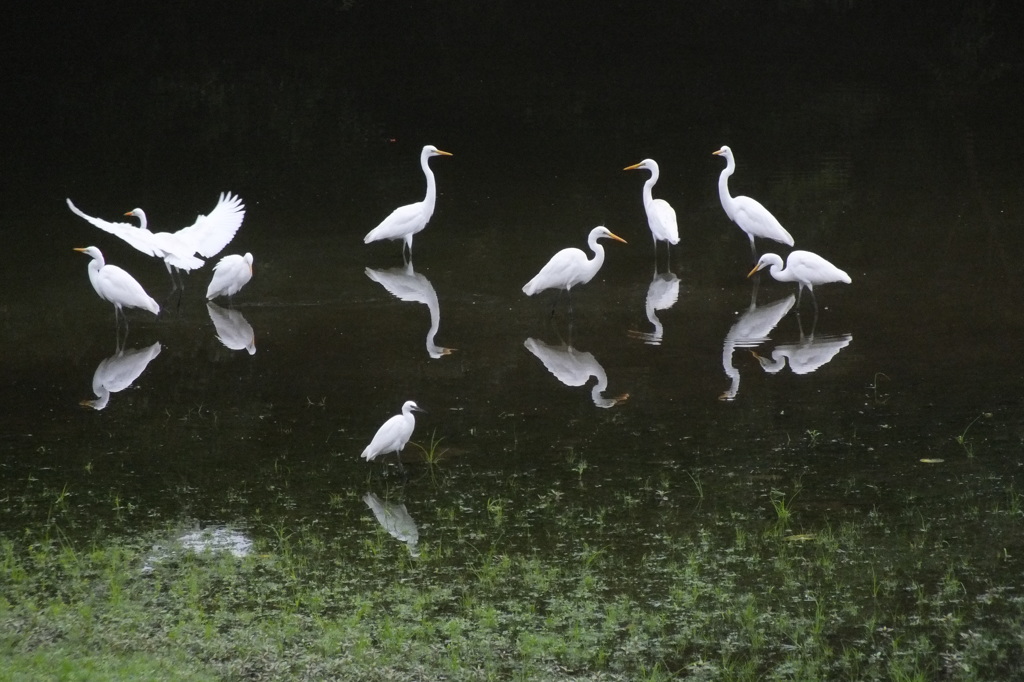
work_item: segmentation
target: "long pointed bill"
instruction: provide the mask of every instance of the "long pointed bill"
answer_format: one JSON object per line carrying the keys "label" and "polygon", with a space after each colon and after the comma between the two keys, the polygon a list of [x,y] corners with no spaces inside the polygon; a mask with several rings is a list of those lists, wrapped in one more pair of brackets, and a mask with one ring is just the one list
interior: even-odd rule
{"label": "long pointed bill", "polygon": [[75,247],[72,249],[78,252],[85,252],[87,249],[87,247]]}
{"label": "long pointed bill", "polygon": [[628,245],[628,242],[620,237],[614,234],[609,232],[608,237]]}
{"label": "long pointed bill", "polygon": [[713,155],[720,155],[722,154],[721,150],[717,150],[712,152]]}
{"label": "long pointed bill", "polygon": [[438,155],[453,156],[453,154],[445,151],[439,150],[435,150],[435,152],[434,153]]}
{"label": "long pointed bill", "polygon": [[634,164],[626,167],[622,170],[632,170],[640,168],[642,164],[642,162],[640,163]]}
{"label": "long pointed bill", "polygon": [[762,266],[758,264],[748,273],[747,278],[748,278],[760,270]]}

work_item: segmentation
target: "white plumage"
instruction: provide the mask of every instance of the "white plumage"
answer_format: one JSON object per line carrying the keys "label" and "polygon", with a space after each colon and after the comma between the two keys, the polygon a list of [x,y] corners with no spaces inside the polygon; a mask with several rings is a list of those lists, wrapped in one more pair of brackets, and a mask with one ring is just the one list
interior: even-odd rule
{"label": "white plumage", "polygon": [[658,241],[664,241],[671,245],[679,244],[679,236],[676,212],[666,200],[653,198],[652,193],[653,187],[658,180],[660,172],[658,164],[653,159],[644,159],[643,161],[625,168],[623,170],[645,169],[650,171],[651,175],[644,184],[643,193],[643,200],[648,222],[654,241],[656,250]]}
{"label": "white plumage", "polygon": [[114,223],[87,215],[75,206],[70,199],[66,200],[70,210],[95,226],[120,238],[141,252],[163,259],[167,270],[173,274],[173,269],[188,271],[202,267],[204,261],[195,254],[207,258],[217,255],[234,237],[244,218],[245,208],[240,198],[230,193],[222,193],[215,208],[207,215],[199,215],[194,224],[173,232],[150,232],[147,217],[143,209],[135,208],[124,215],[137,217],[140,221],[139,227],[129,223]]}
{"label": "white plumage", "polygon": [[213,276],[207,290],[206,295],[207,301],[220,296],[232,296],[242,289],[251,279],[253,275],[253,255],[247,252],[244,256],[235,254],[224,256],[214,267]]}
{"label": "white plumage", "polygon": [[100,298],[113,304],[115,308],[115,318],[123,314],[123,307],[144,309],[159,315],[160,308],[156,301],[148,295],[138,281],[123,269],[115,265],[106,264],[102,252],[95,246],[74,249],[90,256],[93,260],[89,263],[88,271],[91,284]]}
{"label": "white plumage", "polygon": [[755,237],[771,239],[790,246],[794,246],[794,239],[775,217],[759,202],[747,196],[731,196],[728,186],[728,179],[735,171],[736,165],[732,150],[727,146],[723,146],[712,154],[726,158],[727,165],[720,175],[718,186],[721,203],[729,219],[736,223],[749,237],[752,253],[756,259]]}
{"label": "white plumage", "polygon": [[[409,400],[404,403],[400,414],[389,418],[378,430],[369,444],[360,455],[363,459],[370,461],[379,456],[394,452],[399,453],[404,449],[414,431],[415,423],[414,411],[422,411],[413,400]],[[401,458],[398,462],[401,466]]]}
{"label": "white plumage", "polygon": [[373,241],[403,239],[403,257],[407,248],[411,259],[413,236],[425,228],[433,213],[436,200],[436,187],[434,175],[428,164],[429,158],[436,156],[453,156],[448,152],[442,151],[431,145],[425,145],[421,151],[420,164],[426,179],[427,186],[424,200],[397,208],[363,238],[365,244]]}
{"label": "white plumage", "polygon": [[752,270],[748,273],[748,277],[766,267],[774,279],[781,282],[795,282],[799,284],[797,301],[799,305],[800,296],[805,287],[814,295],[813,286],[836,282],[851,283],[852,281],[848,274],[820,256],[809,251],[795,250],[788,255],[784,270],[782,258],[773,252],[762,255]]}

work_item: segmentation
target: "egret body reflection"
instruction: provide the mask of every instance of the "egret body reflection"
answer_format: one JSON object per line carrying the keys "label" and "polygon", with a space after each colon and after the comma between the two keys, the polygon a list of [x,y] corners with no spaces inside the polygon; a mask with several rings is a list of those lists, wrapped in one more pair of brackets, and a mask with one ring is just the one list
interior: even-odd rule
{"label": "egret body reflection", "polygon": [[431,323],[426,336],[426,349],[431,358],[436,359],[451,353],[456,349],[439,346],[434,341],[440,325],[440,311],[438,298],[435,290],[429,280],[422,274],[415,272],[412,262],[408,260],[403,267],[378,270],[366,268],[365,273],[370,279],[378,283],[399,300],[424,304],[428,307]]}
{"label": "egret body reflection", "polygon": [[83,400],[80,404],[102,411],[107,405],[111,394],[119,392],[131,386],[145,370],[149,364],[162,350],[161,344],[157,342],[148,347],[130,350],[119,349],[116,353],[100,362],[94,373],[92,381],[92,389],[96,400]]}
{"label": "egret body reflection", "polygon": [[829,362],[844,348],[852,342],[852,334],[815,336],[814,326],[810,334],[805,335],[798,313],[797,317],[800,333],[799,342],[776,345],[772,350],[770,358],[753,353],[766,373],[779,373],[788,363],[791,371],[795,374],[801,375],[813,372]]}
{"label": "egret body reflection", "polygon": [[543,363],[545,367],[554,377],[567,386],[574,387],[586,385],[593,376],[598,380],[591,391],[591,397],[595,405],[600,408],[609,408],[626,401],[630,395],[624,394],[617,397],[606,397],[602,394],[607,388],[608,378],[603,367],[591,353],[579,351],[570,345],[563,344],[554,346],[534,338],[528,338],[524,343],[525,347]]}
{"label": "egret body reflection", "polygon": [[769,340],[768,336],[795,304],[796,297],[791,295],[768,304],[757,306],[756,301],[757,289],[756,284],[753,290],[749,307],[737,320],[728,331],[723,342],[722,366],[726,374],[731,380],[731,386],[719,396],[719,400],[733,400],[738,393],[740,382],[740,372],[733,364],[733,356],[736,348],[754,348]]}
{"label": "egret body reflection", "polygon": [[648,333],[632,332],[630,335],[652,345],[660,345],[663,337],[663,325],[655,313],[659,310],[665,310],[674,306],[678,299],[680,283],[679,278],[672,272],[659,273],[655,270],[647,291],[645,302],[645,315],[654,328],[653,332]]}
{"label": "egret body reflection", "polygon": [[229,350],[245,350],[252,356],[256,351],[254,330],[242,313],[234,309],[225,309],[208,300],[207,307],[209,316],[214,325],[218,340]]}
{"label": "egret body reflection", "polygon": [[408,512],[405,504],[384,501],[374,493],[367,493],[363,498],[364,503],[370,508],[379,524],[394,538],[406,544],[412,557],[419,557],[418,543],[419,537],[417,525]]}

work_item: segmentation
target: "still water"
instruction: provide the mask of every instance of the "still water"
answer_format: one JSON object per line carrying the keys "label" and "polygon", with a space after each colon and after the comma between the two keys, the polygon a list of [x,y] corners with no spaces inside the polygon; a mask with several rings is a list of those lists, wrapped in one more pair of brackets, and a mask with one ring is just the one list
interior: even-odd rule
{"label": "still water", "polygon": [[[529,527],[530,511],[553,490],[568,508],[630,506],[631,522],[609,551],[627,554],[647,544],[645,519],[655,533],[688,533],[711,510],[770,516],[772,491],[800,491],[797,530],[812,529],[844,514],[899,507],[909,498],[941,499],[982,480],[1003,491],[1019,484],[1024,370],[1020,279],[1021,135],[1005,130],[1001,116],[973,116],[949,90],[926,84],[907,89],[898,74],[855,74],[833,80],[820,73],[784,72],[733,57],[735,88],[710,89],[709,100],[656,96],[638,113],[635,99],[670,80],[619,67],[543,100],[526,86],[488,126],[488,92],[467,91],[469,112],[430,98],[421,118],[395,114],[386,100],[360,105],[358,96],[327,96],[337,118],[309,116],[288,150],[210,129],[200,149],[128,128],[132,162],[117,169],[115,152],[79,131],[51,182],[18,182],[24,191],[3,221],[15,236],[3,276],[2,530],[12,534],[46,519],[61,490],[89,515],[68,532],[91,538],[112,524],[125,534],[170,526],[223,528],[222,547],[242,547],[269,534],[267,523],[318,523],[356,547],[380,526],[414,557],[445,529],[433,510],[454,505],[473,523],[496,498],[523,512],[508,541],[555,554],[574,540]],[[244,224],[224,253],[254,253],[255,277],[233,300],[204,301],[210,266],[186,275],[184,292],[172,294],[163,267],[68,213],[64,198],[110,220],[141,203],[156,230],[183,227],[227,190],[239,192],[248,206]],[[730,189],[765,203],[803,248],[823,255],[850,274],[853,284],[823,285],[797,305],[795,285],[747,275],[752,264],[746,236],[723,213],[715,185],[725,162],[711,153],[729,143],[738,158]],[[520,288],[560,247],[584,247],[589,229],[603,223],[629,243],[607,242],[603,270],[552,313],[550,296],[525,297]],[[79,247],[89,244],[135,275],[164,308],[159,318],[131,310],[128,339],[118,348],[111,308],[92,293]],[[416,162],[422,144],[434,144],[454,155],[431,160],[438,184],[437,211],[405,264],[398,241],[363,245],[362,237],[396,206],[421,199],[424,181]],[[682,242],[656,259],[641,202],[642,176],[620,170],[649,156],[662,166],[654,195],[674,204]],[[425,408],[404,458],[409,477],[400,476],[391,459],[367,463],[357,457],[378,426],[411,398]],[[697,87],[722,81],[728,69],[708,63],[688,65]],[[778,77],[756,110],[734,92]],[[236,110],[213,104],[211,118],[228,128]],[[999,536],[989,542],[1022,551],[1020,538]],[[621,86],[618,96],[598,97],[608,82]],[[171,120],[144,109],[158,127]],[[154,83],[161,98],[174,88]]]}

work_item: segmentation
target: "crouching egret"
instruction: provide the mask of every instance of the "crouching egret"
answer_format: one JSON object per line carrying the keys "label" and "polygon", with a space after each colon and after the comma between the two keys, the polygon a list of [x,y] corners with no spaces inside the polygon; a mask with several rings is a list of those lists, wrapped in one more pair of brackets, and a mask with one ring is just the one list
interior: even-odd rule
{"label": "crouching egret", "polygon": [[438,156],[452,156],[452,154],[438,149],[432,145],[425,145],[421,151],[420,164],[426,179],[427,186],[424,200],[397,208],[364,237],[364,243],[387,239],[388,240],[403,239],[403,258],[407,247],[411,259],[413,236],[425,228],[434,211],[436,199],[436,185],[434,175],[428,164],[429,157]]}
{"label": "crouching egret", "polygon": [[100,298],[113,304],[115,309],[115,322],[124,314],[123,307],[144,309],[159,315],[160,308],[156,301],[148,295],[138,281],[121,268],[115,265],[106,264],[102,252],[95,246],[74,249],[93,258],[88,267],[89,278],[94,289]]}
{"label": "crouching egret", "polygon": [[400,454],[410,439],[415,427],[414,411],[423,411],[414,401],[410,400],[404,403],[400,414],[389,418],[378,430],[369,444],[360,455],[363,459],[370,461],[379,456],[394,452],[398,455],[399,466],[404,470]]}
{"label": "crouching egret", "polygon": [[223,257],[214,267],[214,273],[206,294],[207,301],[225,295],[231,297],[245,286],[251,279],[253,275],[253,255],[247,252],[244,256],[233,254]]}
{"label": "crouching egret", "polygon": [[817,305],[813,286],[836,282],[851,283],[852,281],[848,274],[820,256],[809,251],[795,250],[788,255],[784,270],[782,257],[771,252],[762,255],[752,270],[748,273],[748,277],[766,267],[774,279],[781,282],[797,282],[799,286],[797,298],[798,306],[803,288],[807,288],[811,293],[816,309]]}
{"label": "crouching egret", "polygon": [[728,186],[728,179],[735,171],[736,165],[732,150],[727,146],[723,146],[712,154],[726,158],[727,165],[720,175],[718,185],[720,201],[729,219],[736,223],[749,237],[752,253],[756,259],[757,254],[754,242],[755,237],[767,238],[791,246],[795,245],[793,237],[767,209],[757,201],[747,196],[731,196]]}
{"label": "crouching egret", "polygon": [[654,242],[656,255],[658,241],[664,241],[669,245],[679,244],[679,237],[676,212],[665,200],[652,198],[652,190],[659,177],[659,166],[653,159],[644,159],[643,161],[625,168],[623,170],[645,169],[650,171],[651,175],[644,184],[643,193],[643,201],[649,225]]}
{"label": "crouching egret", "polygon": [[176,270],[190,271],[202,267],[205,262],[194,254],[207,258],[215,256],[232,240],[244,219],[245,208],[239,196],[225,192],[220,195],[217,205],[208,215],[199,215],[193,225],[171,232],[150,232],[146,213],[138,207],[123,215],[139,218],[139,227],[129,223],[113,223],[86,214],[77,208],[70,199],[66,200],[70,210],[95,226],[118,237],[145,254],[161,258],[172,278],[172,284],[177,287],[174,276]]}
{"label": "crouching egret", "polygon": [[591,230],[588,237],[589,248],[594,252],[594,257],[589,259],[583,251],[577,248],[566,248],[556,253],[532,280],[528,282],[522,289],[525,294],[530,296],[548,289],[560,289],[569,292],[569,308],[571,313],[571,289],[574,285],[587,283],[597,274],[605,259],[604,247],[598,243],[598,239],[610,238],[623,243],[628,243],[602,226],[598,226]]}

